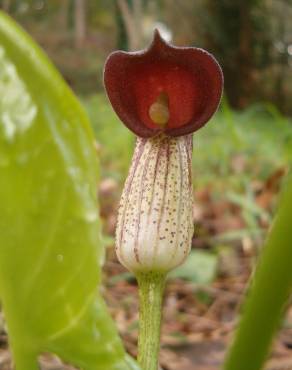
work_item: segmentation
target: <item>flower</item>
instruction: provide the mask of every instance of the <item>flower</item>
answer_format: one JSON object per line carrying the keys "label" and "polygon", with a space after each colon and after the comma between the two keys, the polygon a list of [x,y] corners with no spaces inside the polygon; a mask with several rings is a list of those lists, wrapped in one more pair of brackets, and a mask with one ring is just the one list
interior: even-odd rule
{"label": "flower", "polygon": [[129,174],[125,185],[120,204],[116,237],[116,252],[121,263],[131,271],[136,272],[145,272],[150,271],[167,272],[182,263],[188,255],[193,234],[193,225],[192,208],[193,204],[191,166],[192,146],[192,134],[174,139],[161,134],[153,138],[138,138]]}
{"label": "flower", "polygon": [[123,192],[120,204],[116,234],[116,252],[121,263],[131,271],[137,274],[144,273],[166,273],[182,263],[190,250],[193,233],[193,221],[192,212],[193,204],[191,167],[192,149],[192,133],[204,125],[216,110],[221,97],[223,81],[221,68],[213,57],[204,50],[196,48],[174,47],[165,42],[156,30],[153,42],[147,50],[139,52],[114,52],[107,58],[104,74],[104,81],[108,96],[114,109],[124,124],[138,136],[131,167]]}
{"label": "flower", "polygon": [[204,125],[211,117],[216,110],[220,101],[223,82],[223,78],[221,68],[212,55],[202,49],[191,47],[176,47],[169,44],[162,39],[158,31],[155,31],[153,42],[147,50],[136,52],[128,52],[118,51],[111,53],[105,64],[104,77],[104,82],[109,99],[115,111],[123,123],[139,137],[152,137],[162,132],[169,136],[180,136],[194,132]]}

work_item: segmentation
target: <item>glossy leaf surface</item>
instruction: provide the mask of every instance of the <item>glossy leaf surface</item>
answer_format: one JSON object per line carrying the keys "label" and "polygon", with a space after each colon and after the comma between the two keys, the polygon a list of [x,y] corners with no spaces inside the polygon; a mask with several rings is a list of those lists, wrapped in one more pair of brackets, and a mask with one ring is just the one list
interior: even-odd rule
{"label": "glossy leaf surface", "polygon": [[75,97],[43,53],[23,31],[9,18],[1,12],[0,17],[0,252],[0,295],[6,317],[11,345],[17,370],[33,370],[38,368],[37,355],[44,351],[54,352],[67,361],[85,370],[110,369],[130,369],[136,366],[129,363],[113,323],[102,300],[97,291],[99,280],[101,245],[96,193],[98,168],[94,146],[94,138],[86,115]]}

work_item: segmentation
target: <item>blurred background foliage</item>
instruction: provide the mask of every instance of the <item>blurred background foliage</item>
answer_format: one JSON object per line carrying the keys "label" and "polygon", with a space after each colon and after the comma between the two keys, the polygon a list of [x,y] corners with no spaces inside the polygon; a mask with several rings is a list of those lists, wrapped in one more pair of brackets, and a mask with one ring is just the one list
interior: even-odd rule
{"label": "blurred background foliage", "polygon": [[[283,179],[291,166],[292,152],[292,0],[97,0],[0,0],[0,6],[22,25],[45,50],[81,100],[88,112],[96,135],[97,147],[101,162],[101,181],[99,189],[105,244],[113,246],[117,206],[132,154],[134,137],[121,123],[113,112],[104,93],[102,78],[103,65],[108,54],[114,49],[135,50],[143,48],[149,44],[154,28],[159,28],[163,37],[177,45],[190,45],[204,48],[213,53],[222,66],[225,78],[225,92],[220,109],[210,123],[194,135],[193,171],[195,200],[194,205],[195,235],[193,239],[193,251],[188,263],[184,265],[173,275],[166,303],[166,321],[163,337],[162,363],[168,363],[165,369],[191,369],[194,361],[187,348],[178,348],[178,358],[168,359],[167,345],[173,346],[196,342],[195,335],[207,336],[211,341],[220,339],[220,347],[233,328],[237,319],[236,308],[274,214]],[[131,277],[115,260],[113,248],[108,248],[108,261],[105,266],[106,281],[109,291],[107,298],[129,351],[134,354],[137,323],[135,298],[131,298],[133,287]],[[292,308],[283,324],[280,357],[292,348]],[[207,346],[197,353],[198,358],[211,359],[214,351],[217,363],[222,358],[213,347]],[[191,285],[180,284],[177,279],[187,280]],[[191,362],[183,364],[181,353]],[[174,326],[173,312],[177,312],[177,319]],[[202,318],[197,324],[194,316]],[[292,366],[290,350],[290,363],[286,366]],[[208,365],[205,369],[214,369]]]}
{"label": "blurred background foliage", "polygon": [[146,47],[151,40],[154,28],[159,28],[164,38],[178,45],[191,45],[205,48],[214,54],[222,66],[225,78],[225,94],[219,111],[208,125],[195,135],[193,160],[195,192],[194,221],[196,225],[196,233],[193,241],[194,247],[217,251],[223,249],[238,247],[237,252],[257,253],[271,221],[282,179],[291,163],[292,149],[291,103],[292,95],[292,0],[199,0],[193,1],[183,0],[0,0],[0,6],[21,24],[38,42],[46,51],[63,75],[65,79],[80,98],[88,112],[95,132],[102,166],[102,180],[100,190],[101,207],[107,244],[112,245],[119,197],[132,155],[134,136],[118,121],[104,94],[102,75],[104,62],[108,54],[114,49],[135,50]]}
{"label": "blurred background foliage", "polygon": [[105,57],[113,49],[121,49],[134,50],[146,46],[151,38],[153,27],[161,27],[165,36],[178,45],[193,45],[205,48],[214,53],[223,67],[225,78],[225,93],[232,107],[242,109],[256,102],[268,101],[276,104],[279,110],[285,113],[292,113],[291,101],[292,97],[292,76],[291,72],[292,62],[292,0],[199,0],[195,1],[183,0],[101,0],[97,1],[87,0],[1,0],[0,5],[23,25],[39,42],[43,46],[62,72],[67,80],[77,92],[89,94],[102,88],[102,68]]}

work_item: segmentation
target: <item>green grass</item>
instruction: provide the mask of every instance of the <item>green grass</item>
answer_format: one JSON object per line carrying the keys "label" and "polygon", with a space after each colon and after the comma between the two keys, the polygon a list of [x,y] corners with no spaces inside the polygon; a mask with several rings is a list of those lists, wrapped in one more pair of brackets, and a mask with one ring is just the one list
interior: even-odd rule
{"label": "green grass", "polygon": [[[226,190],[226,187],[238,191],[242,191],[247,188],[252,180],[264,180],[274,172],[278,168],[285,166],[291,161],[292,153],[291,147],[292,141],[292,123],[280,115],[273,107],[260,105],[254,106],[247,110],[239,113],[231,111],[228,107],[226,103],[223,103],[220,110],[215,116],[209,124],[208,124],[194,136],[195,149],[194,152],[194,173],[198,186],[205,186],[210,183],[214,184],[215,179],[215,190]],[[236,168],[236,159],[245,163],[242,169]]]}

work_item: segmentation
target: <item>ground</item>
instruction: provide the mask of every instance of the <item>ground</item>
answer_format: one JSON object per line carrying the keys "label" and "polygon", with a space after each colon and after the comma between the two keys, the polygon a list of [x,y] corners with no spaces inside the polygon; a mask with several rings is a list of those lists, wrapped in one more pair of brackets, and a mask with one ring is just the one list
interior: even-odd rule
{"label": "ground", "polygon": [[[164,322],[162,330],[162,348],[160,358],[163,370],[218,370],[223,360],[226,351],[226,347],[230,342],[235,327],[237,322],[239,305],[245,288],[247,273],[231,278],[220,278],[210,285],[204,287],[177,279],[168,282],[164,306]],[[134,279],[120,280],[110,283],[112,279],[108,279],[107,287],[105,296],[128,351],[135,357],[137,350],[137,335],[138,315],[137,288]],[[292,311],[288,313],[286,322],[274,344],[270,359],[265,370],[292,370]],[[2,331],[0,339],[0,370],[12,370],[11,357],[7,345],[7,335]],[[56,357],[45,355],[41,357],[41,370],[73,370],[73,367],[63,364]],[[117,276],[124,271],[117,261],[113,257],[105,266],[106,274],[112,277]],[[202,302],[202,292],[208,297],[208,303]]]}

